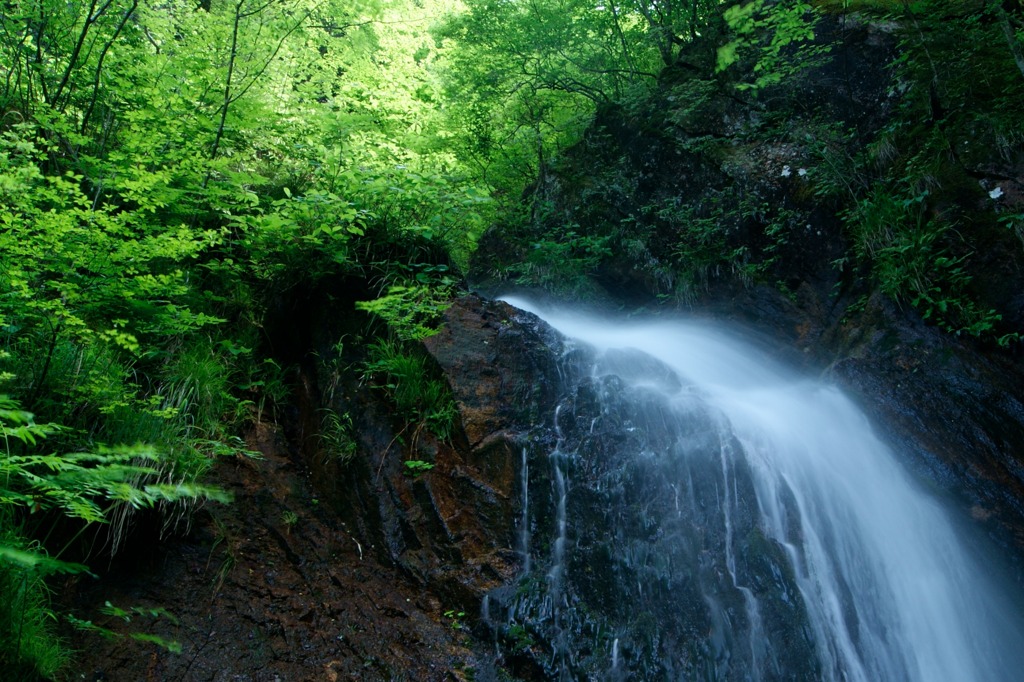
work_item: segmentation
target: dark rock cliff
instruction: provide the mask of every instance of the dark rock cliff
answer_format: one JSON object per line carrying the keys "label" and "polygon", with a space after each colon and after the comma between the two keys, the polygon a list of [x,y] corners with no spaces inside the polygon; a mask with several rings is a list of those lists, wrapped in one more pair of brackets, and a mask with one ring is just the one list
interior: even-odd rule
{"label": "dark rock cliff", "polygon": [[[476,613],[481,596],[489,589],[509,581],[518,569],[519,559],[514,548],[521,452],[530,435],[550,411],[556,396],[544,389],[556,384],[557,337],[534,322],[529,315],[502,303],[467,297],[456,302],[446,313],[440,332],[424,341],[425,349],[451,389],[459,412],[451,439],[445,442],[424,431],[414,436],[394,423],[388,407],[355,383],[323,396],[323,407],[352,415],[359,443],[355,460],[343,463],[326,455],[322,439],[314,440],[306,452],[314,474],[338,512],[383,562],[394,564],[416,582],[438,595],[450,610]],[[433,465],[427,472],[412,474],[404,464],[408,461],[422,461]],[[323,386],[329,377],[317,376],[308,383]]]}

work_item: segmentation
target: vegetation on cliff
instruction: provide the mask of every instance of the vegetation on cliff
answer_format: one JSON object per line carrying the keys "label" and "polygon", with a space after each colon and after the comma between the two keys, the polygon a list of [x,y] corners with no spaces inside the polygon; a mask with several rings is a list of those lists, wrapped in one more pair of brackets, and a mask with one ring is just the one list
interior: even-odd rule
{"label": "vegetation on cliff", "polygon": [[[359,333],[319,359],[378,387],[409,434],[449,435],[454,417],[450,396],[429,373],[417,345],[463,281],[479,238],[493,224],[475,268],[481,278],[579,295],[616,287],[648,299],[691,302],[717,281],[762,282],[790,291],[832,262],[835,281],[862,296],[877,288],[954,333],[1012,345],[1024,320],[1019,252],[1024,222],[1020,178],[1024,66],[1019,2],[949,0],[588,2],[221,0],[197,2],[15,0],[0,7],[0,418],[0,457],[0,657],[23,678],[57,676],[66,657],[56,637],[46,579],[116,550],[137,509],[172,521],[199,501],[224,495],[200,482],[216,457],[247,455],[236,433],[287,403],[295,372],[273,345],[272,323],[287,323],[283,301],[309,291],[326,291]],[[351,451],[350,419],[331,421],[340,450]]]}
{"label": "vegetation on cliff", "polygon": [[593,126],[528,191],[532,215],[508,221],[479,257],[478,279],[509,281],[578,296],[608,295],[640,302],[658,299],[685,305],[705,296],[715,283],[766,284],[793,295],[803,282],[823,279],[862,301],[877,290],[952,333],[1005,345],[1016,344],[1024,317],[1020,297],[1020,116],[1024,79],[1018,66],[1020,7],[980,2],[826,2],[810,3],[749,3],[728,8],[693,41],[680,44],[676,58],[647,93],[601,103]]}

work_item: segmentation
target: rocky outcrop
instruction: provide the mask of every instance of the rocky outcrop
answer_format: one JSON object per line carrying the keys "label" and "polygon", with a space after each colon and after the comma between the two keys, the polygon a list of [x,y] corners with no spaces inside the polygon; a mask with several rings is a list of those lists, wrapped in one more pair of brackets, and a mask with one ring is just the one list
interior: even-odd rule
{"label": "rocky outcrop", "polygon": [[[440,331],[423,343],[435,370],[449,384],[458,409],[457,425],[449,441],[441,441],[426,430],[395,422],[386,402],[356,383],[335,391],[329,407],[339,413],[352,415],[360,443],[354,460],[343,464],[326,455],[323,440],[315,440],[306,455],[331,503],[380,560],[397,565],[413,580],[439,596],[452,610],[476,613],[483,593],[510,580],[518,570],[520,559],[514,547],[519,488],[518,470],[527,437],[545,418],[555,397],[544,389],[556,383],[555,359],[560,341],[527,314],[503,303],[467,296],[455,302],[445,314]],[[432,468],[415,473],[404,464],[408,461],[424,462]]]}
{"label": "rocky outcrop", "polygon": [[484,455],[498,439],[513,443],[548,418],[557,397],[550,389],[557,378],[556,358],[561,346],[561,339],[532,315],[499,301],[486,301],[475,296],[467,296],[456,301],[446,313],[440,331],[425,340],[424,344],[450,383],[459,408],[462,427],[473,461],[486,468],[491,466]]}
{"label": "rocky outcrop", "polygon": [[[781,546],[759,531],[750,474],[740,458],[723,467],[724,442],[696,395],[691,402],[692,418],[664,431],[669,421],[640,425],[641,412],[658,415],[664,396],[681,392],[680,378],[656,363],[608,354],[596,373],[590,352],[567,344],[535,317],[500,302],[466,296],[452,304],[438,333],[424,347],[450,385],[460,416],[450,443],[425,436],[400,444],[388,406],[354,382],[322,391],[330,377],[307,370],[299,384],[295,425],[285,435],[262,425],[249,440],[265,459],[224,461],[217,469],[221,484],[236,492],[236,504],[202,511],[192,534],[145,559],[155,570],[121,584],[118,578],[83,591],[98,624],[125,633],[139,626],[94,611],[105,600],[146,609],[167,608],[179,619],[148,625],[148,632],[183,644],[184,656],[153,651],[130,639],[92,648],[83,663],[96,679],[222,679],[259,669],[283,679],[427,680],[600,678],[635,679],[713,674],[722,679],[743,679],[758,663],[727,642],[758,641],[750,656],[770,654],[780,672],[816,678],[814,647],[796,601],[769,596],[797,594]],[[766,290],[741,290],[714,314],[754,324],[788,362],[823,368],[859,393],[861,401],[936,486],[960,490],[969,522],[983,524],[1002,542],[1013,543],[1019,506],[1013,455],[1021,443],[1021,411],[1012,369],[980,358],[881,302],[867,306],[865,314],[884,316],[873,327],[895,329],[891,336],[832,318],[809,293],[794,301]],[[316,431],[324,395],[353,415],[360,448],[347,464],[330,458]],[[749,586],[761,598],[756,630],[738,585]],[[407,475],[403,462],[415,457],[435,466],[421,475]],[[656,456],[674,442],[687,443],[687,457]],[[718,491],[733,490],[726,526]],[[622,382],[639,378],[657,390],[629,388]],[[666,482],[687,480],[693,489],[676,491]]]}
{"label": "rocky outcrop", "polygon": [[864,408],[926,482],[955,495],[966,514],[1000,544],[1012,546],[1016,572],[1024,576],[1024,372],[1019,363],[1001,353],[987,355],[975,345],[952,338],[883,300],[875,299],[857,319],[833,326],[818,342],[822,351],[833,354],[827,373],[856,395]]}
{"label": "rocky outcrop", "polygon": [[[502,646],[505,666],[522,679],[590,680],[717,679],[812,679],[819,676],[814,646],[784,549],[760,530],[753,480],[746,459],[737,455],[743,448],[716,425],[716,413],[670,369],[639,351],[611,350],[596,360],[593,350],[579,346],[562,359],[561,398],[550,427],[558,440],[532,443],[526,465],[530,503],[523,516],[523,549],[531,562],[515,583],[490,592],[489,625]],[[762,599],[757,616],[752,615],[747,599],[753,594]]]}

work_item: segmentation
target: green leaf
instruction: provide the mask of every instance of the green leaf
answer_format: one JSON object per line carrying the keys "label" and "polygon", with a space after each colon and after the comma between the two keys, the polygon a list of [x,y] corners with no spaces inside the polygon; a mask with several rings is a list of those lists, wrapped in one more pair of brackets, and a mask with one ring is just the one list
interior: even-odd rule
{"label": "green leaf", "polygon": [[42,552],[34,552],[0,544],[0,558],[10,562],[23,568],[39,571],[43,574],[63,573],[68,574],[78,574],[82,573],[93,575],[86,566],[77,563],[67,562],[55,559]]}

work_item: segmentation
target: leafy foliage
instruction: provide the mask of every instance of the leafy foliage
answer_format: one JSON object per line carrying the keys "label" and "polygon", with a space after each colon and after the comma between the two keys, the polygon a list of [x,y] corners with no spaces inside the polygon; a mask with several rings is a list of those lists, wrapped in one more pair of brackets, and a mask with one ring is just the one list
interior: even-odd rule
{"label": "leafy foliage", "polygon": [[808,2],[768,3],[763,0],[753,0],[742,4],[730,6],[722,16],[732,31],[733,38],[718,48],[716,70],[722,71],[738,61],[742,52],[755,48],[756,56],[752,70],[753,82],[741,82],[736,85],[741,90],[754,90],[777,84],[790,79],[811,66],[822,62],[822,57],[831,49],[828,44],[814,43],[816,18],[814,7]]}
{"label": "leafy foliage", "polygon": [[[123,634],[81,619],[68,615],[67,620],[77,629],[95,634],[108,639],[116,639],[127,638],[152,644],[175,654],[180,654],[182,650],[181,643],[174,641],[169,641],[159,636],[145,632],[134,632]],[[126,624],[138,619],[156,620],[161,618],[177,624],[177,619],[164,608],[131,607],[127,609],[118,607],[107,601],[100,610],[100,614],[122,620]]]}
{"label": "leafy foliage", "polygon": [[[485,228],[500,224],[521,258],[499,274],[569,295],[585,295],[596,279],[642,273],[656,294],[687,302],[723,272],[748,281],[771,280],[777,260],[797,250],[802,207],[778,201],[778,182],[766,180],[749,192],[733,191],[757,170],[739,158],[757,134],[821,161],[807,177],[807,196],[841,212],[851,247],[841,261],[869,274],[880,289],[953,333],[1011,338],[997,305],[986,300],[985,255],[1020,236],[1020,206],[1004,209],[999,197],[1023,141],[1019,103],[1024,92],[1021,13],[1011,3],[871,0],[622,2],[454,0],[279,0],[82,0],[12,0],[3,5],[0,35],[0,388],[0,423],[5,441],[0,478],[0,617],[23,633],[1,645],[43,676],[52,676],[66,658],[48,632],[47,575],[84,569],[39,543],[54,518],[109,527],[113,550],[138,509],[167,508],[171,524],[192,504],[222,495],[201,482],[217,456],[247,454],[233,430],[248,419],[261,420],[288,400],[293,369],[269,348],[268,311],[300,292],[325,291],[345,310],[370,313],[361,337],[373,340],[349,365],[388,397],[405,432],[450,438],[458,414],[450,392],[417,346],[437,325]],[[855,135],[827,120],[795,129],[771,98],[826,53],[815,37],[818,13],[854,10],[890,21],[901,34],[901,57],[895,65],[897,114],[864,154],[851,154]],[[629,126],[660,142],[712,190],[650,189],[648,173],[666,159],[627,134]],[[561,206],[557,165],[587,150],[601,134],[615,139],[624,158],[600,159],[606,173],[578,179]],[[329,412],[321,425],[323,445],[342,463],[357,451],[351,416]],[[752,114],[731,132],[735,145],[705,125],[723,99],[749,104]]]}
{"label": "leafy foliage", "polygon": [[[120,507],[143,508],[201,500],[229,501],[229,495],[218,489],[194,483],[163,483],[159,455],[147,447],[105,449],[92,453],[40,454],[45,439],[61,430],[52,424],[35,424],[32,415],[19,409],[17,403],[0,395],[0,436],[5,444],[0,454],[0,585],[5,597],[0,608],[0,654],[20,676],[29,676],[31,671],[42,677],[53,677],[68,659],[53,631],[44,578],[53,573],[78,573],[88,570],[84,565],[60,559],[60,552],[52,555],[41,543],[31,540],[33,526],[53,527],[53,513],[88,524],[109,524]],[[37,516],[35,521],[21,521],[28,515]]]}
{"label": "leafy foliage", "polygon": [[577,224],[553,229],[528,246],[525,256],[520,262],[511,264],[506,274],[515,276],[519,282],[565,296],[585,297],[590,286],[589,280],[603,260],[610,256],[609,237],[583,232]]}
{"label": "leafy foliage", "polygon": [[901,26],[901,55],[892,68],[904,90],[895,115],[870,146],[868,155],[845,162],[845,195],[850,204],[843,217],[852,240],[852,260],[868,266],[882,291],[915,307],[925,317],[952,333],[994,339],[1005,345],[1018,337],[1018,331],[1003,326],[1003,316],[988,292],[1001,288],[991,277],[992,265],[983,263],[996,254],[1017,251],[1010,237],[999,227],[1001,185],[1024,136],[1019,115],[1024,79],[1014,63],[1021,44],[1019,36],[1007,42],[1004,29],[1014,20],[996,3],[940,3],[928,0],[912,3],[866,2],[862,8]]}
{"label": "leafy foliage", "polygon": [[31,565],[32,559],[44,560],[45,556],[38,551],[38,547],[8,522],[0,525],[0,591],[5,597],[0,603],[0,654],[4,662],[5,675],[11,680],[52,679],[64,669],[71,657],[55,631],[55,615],[49,604],[49,594],[42,574]]}
{"label": "leafy foliage", "polygon": [[398,341],[379,340],[370,345],[368,358],[364,370],[364,377],[387,393],[406,429],[412,427],[414,438],[424,428],[443,440],[451,437],[458,412],[449,387],[443,379],[434,378],[423,355],[407,349]]}
{"label": "leafy foliage", "polygon": [[554,150],[580,133],[595,105],[614,99],[657,74],[643,43],[643,29],[635,17],[624,15],[630,10],[615,3],[604,7],[582,2],[559,3],[537,2],[522,4],[486,0],[468,3],[468,11],[451,19],[438,33],[440,39],[455,44],[450,51],[449,98],[460,100],[454,127],[461,147],[492,183],[520,188],[532,180]]}
{"label": "leafy foliage", "polygon": [[[858,277],[950,333],[1009,343],[1017,338],[1019,317],[1009,285],[993,273],[1013,273],[1019,282],[1018,160],[1022,140],[1020,104],[1024,91],[1021,12],[1007,3],[865,0],[861,1],[771,2],[719,2],[693,13],[699,31],[669,30],[672,58],[659,83],[642,91],[605,89],[597,123],[551,169],[534,163],[530,212],[506,214],[502,236],[513,263],[485,264],[485,274],[571,296],[588,296],[599,282],[611,288],[633,287],[677,303],[690,303],[717,278],[772,284],[791,294],[802,268],[823,255],[842,267],[843,280],[856,287]],[[845,96],[826,92],[844,62],[831,60],[833,47],[859,59],[837,41],[848,28],[895,37],[898,57],[890,66],[889,92],[881,91],[871,121],[853,112],[815,110]],[[844,246],[824,212],[842,218]],[[829,13],[842,16],[819,24]]]}
{"label": "leafy foliage", "polygon": [[408,460],[404,462],[405,471],[406,475],[415,478],[433,469],[434,465],[428,462],[421,460]]}
{"label": "leafy foliage", "polygon": [[334,461],[343,467],[349,464],[354,458],[358,449],[358,445],[354,437],[352,421],[349,415],[341,415],[332,409],[323,409],[320,436],[321,444],[329,461]]}
{"label": "leafy foliage", "polygon": [[390,330],[402,341],[416,341],[421,340],[435,333],[440,322],[440,317],[448,307],[452,292],[450,288],[432,287],[422,285],[390,287],[387,294],[371,301],[357,302],[356,307],[379,317],[387,323]]}
{"label": "leafy foliage", "polygon": [[[441,88],[434,66],[442,57],[424,31],[450,5],[427,2],[418,21],[406,21],[407,3],[219,0],[201,3],[112,0],[60,3],[49,0],[16,1],[4,5],[0,47],[0,379],[13,400],[0,415],[9,446],[3,460],[0,529],[5,535],[0,599],[17,606],[23,623],[48,621],[45,576],[73,567],[33,540],[47,535],[47,522],[64,517],[109,527],[110,552],[128,529],[135,509],[167,508],[167,524],[175,524],[191,503],[224,497],[201,481],[217,456],[247,454],[231,430],[286,400],[288,370],[266,354],[262,335],[266,312],[280,293],[347,277],[381,302],[366,302],[399,329],[431,324],[490,216],[489,190],[446,148],[437,105]],[[441,389],[428,382],[426,403],[416,417],[445,433]],[[332,427],[341,458],[352,455],[348,420]],[[387,318],[400,297],[416,310]],[[39,426],[17,406],[23,406],[53,426]],[[57,665],[39,667],[41,675],[52,676]],[[18,639],[5,652],[24,650]],[[33,448],[44,436],[50,449]]]}

